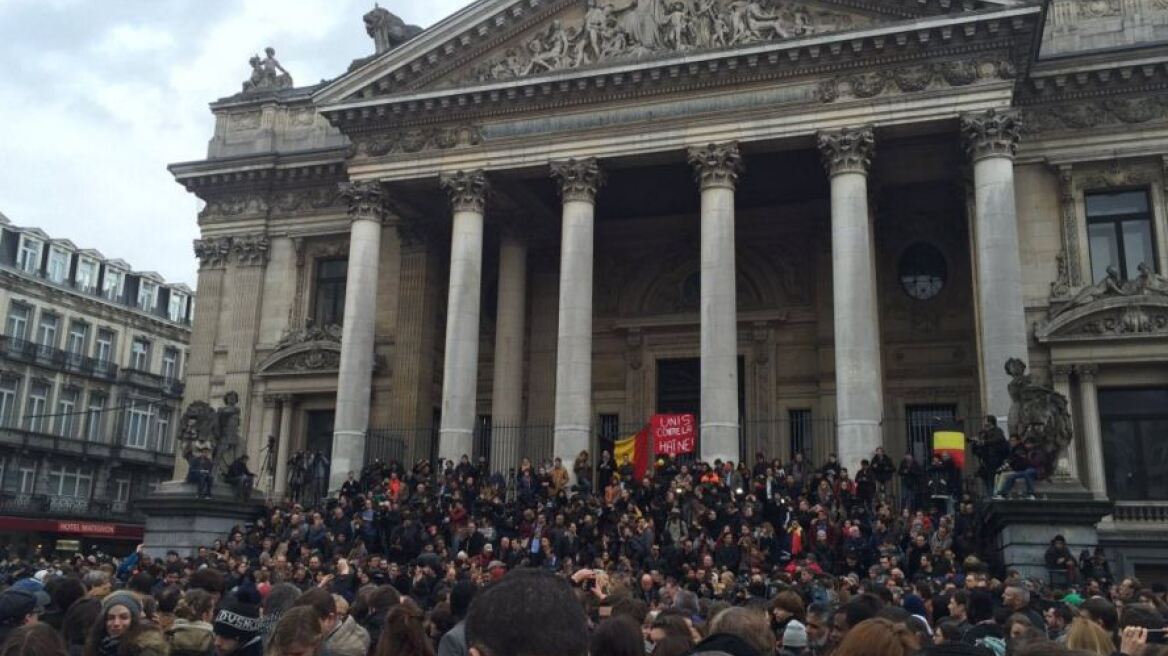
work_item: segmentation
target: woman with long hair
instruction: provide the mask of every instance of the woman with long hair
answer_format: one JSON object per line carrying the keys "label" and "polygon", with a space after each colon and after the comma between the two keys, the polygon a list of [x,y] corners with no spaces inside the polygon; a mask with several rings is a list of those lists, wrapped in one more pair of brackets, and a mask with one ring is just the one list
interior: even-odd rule
{"label": "woman with long hair", "polygon": [[917,652],[920,648],[917,638],[903,624],[896,624],[884,618],[873,618],[859,623],[848,631],[832,656],[908,656]]}
{"label": "woman with long hair", "polygon": [[171,656],[201,656],[211,653],[213,646],[213,620],[215,608],[215,599],[210,593],[199,589],[192,589],[185,592],[175,608],[176,619],[166,635],[171,647]]}
{"label": "woman with long hair", "polygon": [[142,619],[143,612],[142,603],[136,595],[125,591],[117,591],[106,596],[102,601],[101,610],[89,633],[83,652],[84,656],[168,656],[169,647],[162,632]]}
{"label": "woman with long hair", "polygon": [[59,632],[48,624],[38,622],[31,624],[20,626],[9,633],[7,638],[0,647],[0,656],[68,656],[66,645]]}
{"label": "woman with long hair", "polygon": [[390,609],[374,654],[378,656],[435,656],[434,648],[426,633],[423,612],[411,602],[405,602],[397,605]]}
{"label": "woman with long hair", "polygon": [[319,614],[311,605],[290,607],[281,617],[270,634],[265,656],[315,656],[320,653],[320,648],[323,642],[323,631]]}
{"label": "woman with long hair", "polygon": [[1065,644],[1068,649],[1084,651],[1108,656],[1116,651],[1110,633],[1097,624],[1082,618],[1074,618],[1068,630]]}

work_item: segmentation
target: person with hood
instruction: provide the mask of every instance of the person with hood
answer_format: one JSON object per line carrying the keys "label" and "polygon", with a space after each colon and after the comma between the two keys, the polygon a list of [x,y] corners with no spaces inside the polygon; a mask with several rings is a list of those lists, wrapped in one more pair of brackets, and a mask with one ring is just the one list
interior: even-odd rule
{"label": "person with hood", "polygon": [[0,594],[0,642],[4,641],[9,634],[21,626],[36,623],[38,614],[38,601],[32,593],[22,590],[9,589]]}
{"label": "person with hood", "polygon": [[478,588],[472,583],[466,580],[455,583],[450,594],[450,601],[451,613],[457,621],[454,627],[443,636],[438,644],[437,656],[467,656],[468,652],[465,630],[465,617]]}
{"label": "person with hood", "polygon": [[320,618],[324,635],[324,650],[330,656],[366,656],[370,646],[369,633],[351,617],[339,618],[335,601],[332,595],[324,589],[318,587],[305,591],[293,606],[310,606],[315,609]]}
{"label": "person with hood", "polygon": [[213,625],[214,656],[263,656],[261,628],[258,607],[252,604],[243,603],[237,600],[231,600],[224,604],[215,617]]}
{"label": "person with hood", "polygon": [[728,608],[716,614],[710,622],[708,636],[693,648],[690,656],[765,656],[771,654],[776,643],[767,614],[759,609],[739,606]]}
{"label": "person with hood", "polygon": [[186,592],[176,606],[174,623],[166,633],[171,646],[171,656],[210,656],[213,652],[213,626],[211,622],[215,615],[214,598],[203,590],[193,589]]}
{"label": "person with hood", "polygon": [[136,595],[125,591],[117,591],[106,596],[101,602],[100,612],[90,631],[83,652],[84,656],[168,656],[169,647],[162,632],[142,619],[143,615],[142,603]]}

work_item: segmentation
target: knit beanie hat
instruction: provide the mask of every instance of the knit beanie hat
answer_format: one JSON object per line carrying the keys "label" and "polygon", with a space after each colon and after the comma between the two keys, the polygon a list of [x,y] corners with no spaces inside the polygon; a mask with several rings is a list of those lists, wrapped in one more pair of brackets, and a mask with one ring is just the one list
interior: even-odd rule
{"label": "knit beanie hat", "polygon": [[808,645],[808,638],[805,626],[797,620],[791,618],[788,622],[783,633],[782,640],[783,647],[796,648],[806,648]]}
{"label": "knit beanie hat", "polygon": [[237,601],[230,601],[221,608],[215,618],[213,626],[214,633],[221,636],[241,641],[247,641],[259,635],[261,630],[258,607],[252,604],[241,603]]}
{"label": "knit beanie hat", "polygon": [[125,606],[130,613],[132,617],[138,618],[142,616],[142,604],[138,597],[129,591],[121,590],[111,593],[103,598],[101,608],[101,618],[106,617],[111,609],[116,606]]}

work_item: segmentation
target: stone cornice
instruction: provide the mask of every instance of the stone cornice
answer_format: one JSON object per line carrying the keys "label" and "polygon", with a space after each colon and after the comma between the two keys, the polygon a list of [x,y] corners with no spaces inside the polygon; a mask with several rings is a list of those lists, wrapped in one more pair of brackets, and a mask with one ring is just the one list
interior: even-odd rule
{"label": "stone cornice", "polygon": [[329,183],[345,176],[344,162],[349,148],[333,148],[323,150],[305,151],[287,155],[244,156],[176,163],[169,165],[168,169],[187,190],[200,196],[219,190],[238,190],[264,188],[283,183],[301,185],[314,182]]}
{"label": "stone cornice", "polygon": [[991,12],[927,18],[912,23],[884,25],[873,28],[765,43],[731,50],[705,52],[590,69],[579,69],[500,82],[437,90],[368,97],[321,106],[321,111],[331,122],[349,132],[384,126],[447,120],[450,114],[487,114],[509,105],[521,105],[529,111],[539,105],[553,106],[581,96],[623,98],[644,91],[662,94],[704,78],[709,86],[733,85],[756,79],[770,79],[816,75],[879,65],[951,56],[994,48],[1012,47],[1018,38],[1032,39],[1041,8],[1024,6]]}

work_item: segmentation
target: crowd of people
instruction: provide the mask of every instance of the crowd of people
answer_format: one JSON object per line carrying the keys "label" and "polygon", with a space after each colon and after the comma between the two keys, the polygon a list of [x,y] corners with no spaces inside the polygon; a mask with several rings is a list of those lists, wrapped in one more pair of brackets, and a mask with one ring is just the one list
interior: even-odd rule
{"label": "crowd of people", "polygon": [[[569,467],[558,459],[537,466],[526,460],[506,475],[464,456],[459,462],[376,463],[350,475],[337,494],[327,498],[269,504],[263,514],[189,556],[171,552],[153,558],[143,547],[122,560],[79,554],[67,559],[9,557],[0,599],[0,656],[79,654],[85,656],[544,656],[677,656],[688,654],[815,656],[894,656],[916,653],[994,656],[1084,653],[1161,656],[1167,606],[1164,586],[1145,587],[1133,577],[1114,581],[1101,548],[1075,555],[1060,536],[1053,536],[1044,563],[1051,575],[1028,580],[1004,568],[980,514],[979,491],[970,489],[953,463],[942,457],[923,466],[908,454],[897,464],[879,448],[852,473],[833,456],[814,467],[799,454],[785,464],[757,453],[754,463],[657,461],[638,479],[631,464],[581,453]],[[1015,440],[999,464],[1016,472],[1031,468],[1025,445]],[[1009,493],[991,477],[985,492]]]}

